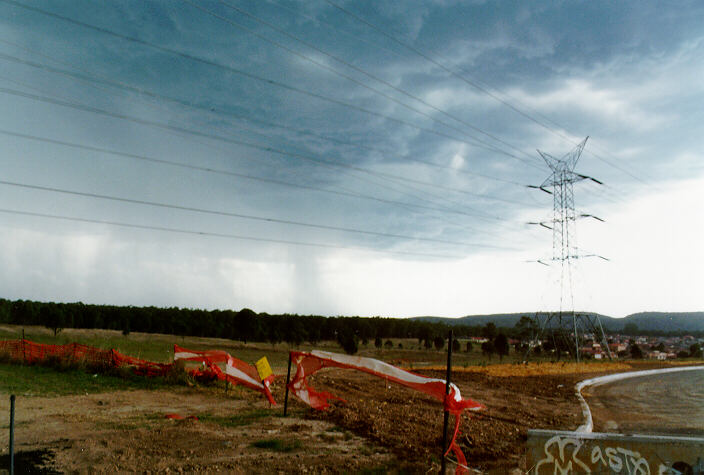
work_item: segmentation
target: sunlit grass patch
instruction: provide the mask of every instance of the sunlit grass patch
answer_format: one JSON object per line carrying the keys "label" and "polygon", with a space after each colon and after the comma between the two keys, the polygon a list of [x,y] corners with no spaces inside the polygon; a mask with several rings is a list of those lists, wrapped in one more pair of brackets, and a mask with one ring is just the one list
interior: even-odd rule
{"label": "sunlit grass patch", "polygon": [[261,419],[274,416],[275,415],[273,411],[266,409],[257,409],[248,411],[228,416],[216,416],[209,413],[200,414],[197,416],[200,421],[205,422],[210,422],[225,427],[239,427],[249,425]]}
{"label": "sunlit grass patch", "polygon": [[138,389],[157,389],[168,385],[160,378],[149,378],[137,376],[122,377],[106,374],[88,373],[79,369],[67,369],[63,371],[58,371],[54,368],[34,365],[30,366],[18,364],[0,363],[0,393],[28,396],[58,396],[78,394],[108,392],[117,390]]}

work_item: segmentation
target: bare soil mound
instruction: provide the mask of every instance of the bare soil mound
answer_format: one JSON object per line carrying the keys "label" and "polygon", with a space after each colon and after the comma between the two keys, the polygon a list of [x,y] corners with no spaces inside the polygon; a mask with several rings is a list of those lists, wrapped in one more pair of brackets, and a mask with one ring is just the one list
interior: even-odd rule
{"label": "bare soil mound", "polygon": [[[469,397],[485,404],[488,410],[463,414],[458,442],[471,467],[484,471],[504,472],[517,468],[525,470],[525,441],[528,428],[574,429],[581,423],[582,413],[573,386],[581,377],[577,375],[514,377],[499,377],[467,372],[453,376],[464,397]],[[427,396],[365,375],[336,370],[316,376],[312,381],[314,386],[344,397],[346,403],[336,403],[326,412],[309,412],[309,417],[331,421],[381,446],[389,448],[412,471],[424,471],[440,460],[443,415],[441,403]],[[442,373],[430,371],[427,376],[444,377]]]}

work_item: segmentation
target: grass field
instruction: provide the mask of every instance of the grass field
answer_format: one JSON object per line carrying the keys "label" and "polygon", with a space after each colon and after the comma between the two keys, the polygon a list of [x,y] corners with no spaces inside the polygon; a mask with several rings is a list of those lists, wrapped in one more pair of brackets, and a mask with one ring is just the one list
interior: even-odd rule
{"label": "grass field", "polygon": [[87,394],[117,390],[138,389],[154,389],[167,386],[161,378],[128,377],[102,374],[93,374],[77,369],[59,371],[54,368],[39,366],[29,366],[5,363],[0,363],[0,394],[13,394],[25,396],[60,396],[76,394]]}
{"label": "grass field", "polygon": [[[52,344],[62,344],[76,342],[105,349],[113,348],[124,354],[156,362],[173,362],[173,344],[196,350],[223,350],[240,359],[251,364],[266,356],[276,374],[285,376],[289,350],[309,351],[315,349],[334,352],[343,352],[336,342],[326,341],[320,342],[314,346],[307,342],[297,347],[282,343],[274,345],[267,343],[245,343],[226,339],[179,336],[160,334],[138,333],[134,332],[127,335],[115,330],[83,329],[65,329],[56,338],[48,328],[27,325],[24,329],[25,338],[38,342]],[[501,359],[495,355],[490,358],[481,354],[480,346],[475,344],[470,352],[464,352],[466,341],[460,340],[462,350],[453,354],[453,368],[458,371],[482,372],[496,376],[518,376],[624,370],[630,367],[622,362],[587,360],[577,365],[566,360],[558,363],[551,363],[549,357],[531,358],[531,364],[522,365],[523,353],[516,353],[512,347],[508,356]],[[360,344],[358,355],[378,359],[409,369],[440,369],[445,367],[447,350],[426,349],[415,339],[391,339],[392,348],[376,349],[371,341],[366,345]],[[22,326],[0,325],[0,340],[21,338]],[[635,361],[629,360],[629,364],[649,364],[649,360]],[[676,361],[668,364],[693,364],[688,360],[684,362]]]}
{"label": "grass field", "polygon": [[[324,412],[312,411],[294,397],[289,398],[288,418],[281,417],[287,357],[290,347],[285,344],[245,343],[223,339],[137,333],[123,335],[120,331],[67,329],[56,337],[44,327],[24,327],[24,335],[29,340],[57,344],[73,342],[117,350],[128,355],[159,362],[172,362],[174,343],[193,349],[221,349],[251,364],[266,355],[279,377],[271,387],[279,406],[271,408],[261,395],[243,386],[202,385],[178,378],[183,373],[172,372],[169,379],[136,377],[128,370],[116,375],[97,374],[56,365],[52,367],[0,363],[0,409],[7,412],[9,393],[18,395],[18,433],[26,449],[50,447],[57,467],[66,472],[113,471],[235,471],[247,473],[260,470],[262,457],[269,464],[277,464],[271,472],[294,472],[305,466],[308,472],[337,472],[343,467],[353,473],[380,466],[379,474],[400,466],[393,453],[412,454],[404,458],[413,473],[438,468],[435,448],[441,428],[442,405],[432,399],[362,373],[332,369],[315,376],[314,387],[331,392],[347,401]],[[522,354],[511,353],[504,359],[484,357],[476,344],[471,352],[460,351],[453,354],[453,381],[464,395],[484,404],[487,410],[463,421],[463,430],[472,437],[457,439],[473,464],[502,473],[520,465],[528,428],[573,429],[580,423],[581,416],[573,385],[588,373],[610,373],[666,365],[661,362],[590,361],[581,363],[537,361],[521,364]],[[359,355],[376,358],[413,370],[429,369],[427,376],[444,378],[446,351],[420,348],[416,339],[392,339],[392,348],[376,349],[372,344],[360,346]],[[0,339],[16,339],[22,336],[22,327],[0,325]],[[333,342],[322,342],[314,348],[335,352],[343,351]],[[223,447],[232,447],[248,456],[222,457]],[[183,420],[165,417],[172,414],[183,416]],[[56,448],[56,440],[69,441]],[[298,349],[313,349],[308,343]],[[0,447],[5,442],[0,431]],[[175,386],[184,381],[188,386]]]}
{"label": "grass field", "polygon": [[[182,337],[171,335],[133,332],[126,336],[115,330],[83,329],[66,329],[54,337],[52,331],[46,328],[37,326],[25,326],[24,331],[25,338],[32,341],[49,344],[64,344],[74,342],[105,349],[113,348],[124,354],[156,362],[171,362],[173,358],[173,345],[177,344],[184,347],[197,350],[210,349],[223,350],[244,361],[252,364],[265,355],[276,373],[285,372],[289,350],[309,351],[313,349],[335,352],[343,352],[336,342],[327,341],[319,342],[314,346],[307,342],[297,347],[282,343],[274,345],[267,343],[245,343],[226,339],[193,337]],[[371,341],[366,346],[360,343],[358,355],[375,358],[409,368],[442,365],[446,362],[446,350],[426,349],[415,339],[390,339],[393,348],[376,349]],[[453,354],[453,364],[457,367],[480,366],[498,363],[515,363],[520,361],[524,355],[515,353],[512,348],[509,355],[501,360],[495,355],[491,358],[483,356],[478,344],[474,346],[471,352],[464,352],[466,342],[460,340],[462,350]],[[12,325],[0,325],[0,340],[21,338],[23,327]]]}

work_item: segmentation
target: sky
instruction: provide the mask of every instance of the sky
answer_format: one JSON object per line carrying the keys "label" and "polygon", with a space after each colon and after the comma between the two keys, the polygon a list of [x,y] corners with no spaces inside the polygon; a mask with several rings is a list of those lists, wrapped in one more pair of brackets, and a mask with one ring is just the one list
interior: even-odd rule
{"label": "sky", "polygon": [[[704,151],[704,6],[701,2],[609,1],[510,2],[498,1],[190,0],[117,2],[0,0],[0,298],[215,309],[251,308],[256,312],[404,317],[426,315],[457,317],[472,314],[576,309],[620,317],[640,311],[704,311]],[[574,172],[599,180],[581,179],[573,184],[575,212],[594,216],[574,220],[574,258],[567,265],[553,258],[553,231],[533,223],[553,221],[553,196],[536,188],[552,175],[538,150],[560,159],[589,136]]]}

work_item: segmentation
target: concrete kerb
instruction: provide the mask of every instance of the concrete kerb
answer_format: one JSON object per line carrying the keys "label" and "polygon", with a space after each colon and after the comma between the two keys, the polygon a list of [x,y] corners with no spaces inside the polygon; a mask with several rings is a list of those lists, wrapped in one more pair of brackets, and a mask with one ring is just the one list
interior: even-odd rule
{"label": "concrete kerb", "polygon": [[582,389],[589,386],[597,386],[620,380],[644,376],[674,372],[700,370],[704,370],[704,366],[689,366],[673,368],[656,369],[622,373],[608,375],[584,380],[576,384],[575,388],[577,396],[580,402],[585,422],[575,430],[576,432],[589,433],[593,431],[593,422],[590,408],[581,393]]}

